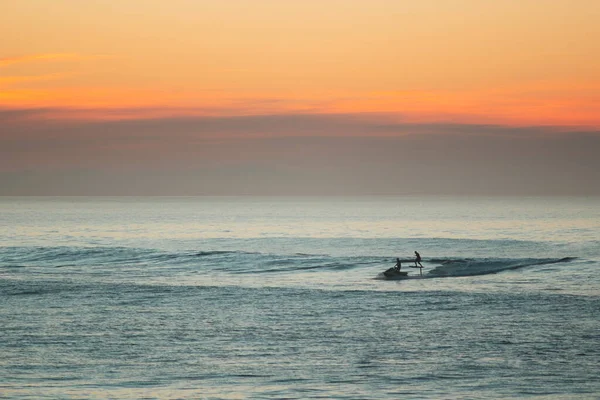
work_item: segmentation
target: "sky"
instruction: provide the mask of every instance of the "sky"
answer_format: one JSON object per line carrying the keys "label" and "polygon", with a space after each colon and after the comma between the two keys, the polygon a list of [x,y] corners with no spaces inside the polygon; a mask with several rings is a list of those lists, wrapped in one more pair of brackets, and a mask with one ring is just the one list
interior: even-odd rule
{"label": "sky", "polygon": [[168,0],[1,0],[0,11],[0,195],[592,195],[600,195],[600,4],[597,0]]}

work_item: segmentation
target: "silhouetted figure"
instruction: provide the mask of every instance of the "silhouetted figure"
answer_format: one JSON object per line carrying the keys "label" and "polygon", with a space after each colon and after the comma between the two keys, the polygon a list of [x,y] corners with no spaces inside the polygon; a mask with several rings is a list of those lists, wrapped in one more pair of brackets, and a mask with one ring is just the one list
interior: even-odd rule
{"label": "silhouetted figure", "polygon": [[399,258],[397,258],[396,261],[397,261],[395,266],[393,267],[397,270],[396,271],[400,272],[401,268],[401,262]]}
{"label": "silhouetted figure", "polygon": [[415,267],[420,266],[418,267],[423,268],[422,264],[421,263],[421,258],[420,254],[416,251],[414,252],[416,257],[415,260]]}

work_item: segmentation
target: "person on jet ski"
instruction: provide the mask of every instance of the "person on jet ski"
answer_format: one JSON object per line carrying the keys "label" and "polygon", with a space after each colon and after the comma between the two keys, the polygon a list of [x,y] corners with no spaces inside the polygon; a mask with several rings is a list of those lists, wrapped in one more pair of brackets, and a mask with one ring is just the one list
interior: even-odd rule
{"label": "person on jet ski", "polygon": [[395,266],[393,267],[397,270],[396,271],[400,272],[401,268],[401,262],[399,258],[397,258],[396,261],[397,261]]}

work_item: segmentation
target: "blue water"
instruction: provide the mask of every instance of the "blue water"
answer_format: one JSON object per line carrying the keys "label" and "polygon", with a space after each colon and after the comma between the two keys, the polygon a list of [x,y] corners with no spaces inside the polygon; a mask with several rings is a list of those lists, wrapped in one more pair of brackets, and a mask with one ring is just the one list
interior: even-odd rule
{"label": "blue water", "polygon": [[[4,198],[0,203],[0,398],[282,398],[413,399],[468,398],[600,398],[600,211],[599,198],[432,198],[406,197],[322,198]],[[411,279],[387,280],[380,273],[393,265],[398,256]],[[423,277],[410,261],[415,249],[423,255]]]}

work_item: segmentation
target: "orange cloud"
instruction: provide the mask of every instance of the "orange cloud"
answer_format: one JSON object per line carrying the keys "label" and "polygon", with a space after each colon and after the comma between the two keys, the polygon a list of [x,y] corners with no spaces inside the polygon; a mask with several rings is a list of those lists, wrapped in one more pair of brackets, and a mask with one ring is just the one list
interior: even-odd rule
{"label": "orange cloud", "polygon": [[13,85],[24,83],[42,81],[47,81],[61,79],[67,76],[67,74],[60,74],[50,74],[34,76],[12,76],[0,77],[0,87],[4,86]]}
{"label": "orange cloud", "polygon": [[86,60],[90,59],[99,58],[104,58],[108,56],[102,55],[84,55],[72,53],[50,53],[48,54],[40,54],[16,57],[6,58],[0,59],[0,67],[3,67],[15,64],[31,63],[36,62],[43,62],[66,61]]}
{"label": "orange cloud", "polygon": [[552,125],[600,127],[600,97],[576,91],[551,94],[554,89],[547,87],[547,92],[536,92],[527,88],[480,91],[417,91],[366,93],[314,93],[256,92],[252,93],[176,91],[150,89],[130,89],[122,87],[73,87],[75,88],[17,89],[0,91],[0,106],[7,108],[52,108],[53,118],[70,119],[113,120],[137,118],[151,119],[172,116],[223,116],[295,113],[322,114],[378,114],[395,115],[404,121],[421,122],[443,122],[518,125]]}

